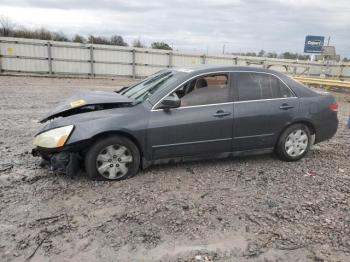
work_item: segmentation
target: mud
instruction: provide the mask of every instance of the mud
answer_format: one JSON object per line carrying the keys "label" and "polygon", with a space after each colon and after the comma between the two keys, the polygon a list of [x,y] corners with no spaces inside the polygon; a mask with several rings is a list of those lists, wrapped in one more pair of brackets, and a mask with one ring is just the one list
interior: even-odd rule
{"label": "mud", "polygon": [[131,179],[115,183],[89,181],[82,172],[73,179],[63,175],[53,174],[39,167],[39,160],[29,155],[33,136],[40,125],[36,122],[57,102],[79,90],[113,90],[132,83],[129,79],[106,80],[68,79],[0,76],[0,257],[1,261],[226,261],[350,261],[350,131],[347,127],[347,119],[350,113],[350,95],[334,93],[340,106],[339,113],[340,123],[338,133],[332,140],[316,145],[304,159],[295,163],[280,162],[274,155],[269,155],[151,167]]}

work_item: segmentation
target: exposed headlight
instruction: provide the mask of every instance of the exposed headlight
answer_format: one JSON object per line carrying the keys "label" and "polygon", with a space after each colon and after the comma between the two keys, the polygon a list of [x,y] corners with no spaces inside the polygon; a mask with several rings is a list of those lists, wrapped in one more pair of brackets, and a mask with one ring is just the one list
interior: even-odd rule
{"label": "exposed headlight", "polygon": [[58,128],[53,129],[42,133],[38,135],[34,138],[33,144],[40,147],[47,148],[57,148],[63,146],[66,142],[73,129],[74,125],[68,125],[70,126],[66,126]]}

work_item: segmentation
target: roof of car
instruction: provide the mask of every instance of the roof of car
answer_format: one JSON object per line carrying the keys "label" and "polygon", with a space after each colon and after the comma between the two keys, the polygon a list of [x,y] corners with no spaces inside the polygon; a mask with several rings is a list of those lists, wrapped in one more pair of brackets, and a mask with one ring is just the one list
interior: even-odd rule
{"label": "roof of car", "polygon": [[279,72],[272,70],[259,67],[246,66],[228,65],[196,65],[198,66],[182,67],[177,67],[173,69],[179,71],[183,72],[196,74],[201,73],[205,73],[213,71],[244,71],[265,72],[270,73],[272,72],[276,74],[280,74]]}
{"label": "roof of car", "polygon": [[173,70],[178,72],[182,72],[175,82],[168,86],[170,87],[162,92],[156,92],[148,101],[153,105],[163,97],[173,90],[177,86],[184,83],[188,80],[194,78],[203,74],[219,73],[224,72],[259,72],[272,74],[278,77],[285,84],[292,89],[293,92],[299,97],[306,97],[315,95],[314,91],[297,82],[287,75],[277,71],[272,70],[259,67],[246,66],[228,65],[196,65],[198,66],[184,67],[177,67],[163,70]]}

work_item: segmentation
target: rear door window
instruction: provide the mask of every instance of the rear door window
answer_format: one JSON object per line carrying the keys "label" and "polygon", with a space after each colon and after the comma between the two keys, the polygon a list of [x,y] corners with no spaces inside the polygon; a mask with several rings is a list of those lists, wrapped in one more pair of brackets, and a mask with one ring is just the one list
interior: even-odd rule
{"label": "rear door window", "polygon": [[249,73],[243,72],[238,74],[237,84],[238,98],[239,101],[245,101],[266,99],[281,98],[293,97],[294,95],[288,87],[281,81],[276,77],[272,75],[268,74],[260,73]]}

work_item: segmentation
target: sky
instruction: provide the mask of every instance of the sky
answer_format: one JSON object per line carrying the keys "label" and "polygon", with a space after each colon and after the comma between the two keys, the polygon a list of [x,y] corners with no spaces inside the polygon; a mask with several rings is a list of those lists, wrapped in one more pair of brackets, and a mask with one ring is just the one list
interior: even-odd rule
{"label": "sky", "polygon": [[187,52],[206,53],[221,53],[224,45],[226,53],[255,52],[261,50],[281,52],[288,51],[302,53],[306,35],[312,35],[331,36],[330,44],[336,46],[337,53],[350,58],[350,7],[349,0],[183,0],[76,0],[0,0],[0,14],[9,18],[16,24],[32,29],[42,27],[55,31],[60,31],[69,36],[80,34],[87,36],[91,34],[104,36],[121,35],[129,43],[138,38],[148,45],[155,41],[164,41],[170,44],[176,50]]}

